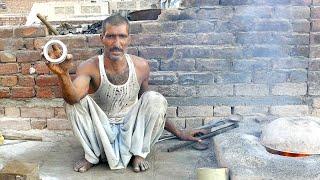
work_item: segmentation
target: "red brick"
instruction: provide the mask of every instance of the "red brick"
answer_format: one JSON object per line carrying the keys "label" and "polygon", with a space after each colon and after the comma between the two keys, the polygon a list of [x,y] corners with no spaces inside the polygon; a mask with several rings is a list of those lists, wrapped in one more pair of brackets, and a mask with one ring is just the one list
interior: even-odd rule
{"label": "red brick", "polygon": [[28,98],[33,97],[35,96],[35,92],[33,88],[34,87],[13,87],[12,90],[12,97],[15,98]]}
{"label": "red brick", "polygon": [[20,117],[20,109],[16,107],[5,107],[5,116],[12,117]]}
{"label": "red brick", "polygon": [[50,71],[46,64],[44,63],[46,62],[41,61],[39,62],[37,64],[36,63],[34,67],[35,67],[37,75],[38,74],[49,74],[50,72]]}
{"label": "red brick", "polygon": [[17,76],[2,76],[4,77],[0,77],[0,85],[5,86],[14,86],[16,85],[18,80],[17,81]]}
{"label": "red brick", "polygon": [[20,86],[33,87],[35,84],[34,77],[29,75],[30,76],[21,76],[23,75],[19,76],[18,81],[18,85]]}
{"label": "red brick", "polygon": [[32,38],[28,38],[24,39],[24,45],[26,49],[30,50],[34,50],[35,49],[34,46],[34,39]]}
{"label": "red brick", "polygon": [[6,98],[10,97],[10,89],[7,87],[0,87],[0,98]]}
{"label": "red brick", "polygon": [[54,110],[54,117],[60,119],[66,119],[67,116],[66,115],[64,108],[59,107],[55,107]]}
{"label": "red brick", "polygon": [[78,35],[76,36],[57,36],[57,39],[61,40],[64,44],[65,43],[68,49],[72,49],[81,48],[85,49],[86,47],[86,36],[82,35]]}
{"label": "red brick", "polygon": [[0,38],[11,38],[13,35],[13,29],[8,27],[3,27],[1,28],[0,29]]}
{"label": "red brick", "polygon": [[36,97],[43,98],[54,98],[55,96],[54,91],[51,86],[47,87],[37,87],[36,90]]}
{"label": "red brick", "polygon": [[14,29],[14,36],[17,37],[24,37],[22,38],[31,37],[43,37],[47,35],[47,32],[45,27],[43,26],[21,26]]}
{"label": "red brick", "polygon": [[39,51],[18,51],[16,55],[18,63],[19,62],[32,62],[40,60],[40,56],[41,56]]}
{"label": "red brick", "polygon": [[73,60],[75,61],[82,60],[86,60],[95,56],[99,54],[99,49],[74,49],[70,52],[69,53],[73,55]]}
{"label": "red brick", "polygon": [[54,86],[59,84],[59,81],[57,76],[55,75],[39,75],[36,79],[36,85],[41,87],[48,86]]}
{"label": "red brick", "polygon": [[103,47],[103,45],[101,41],[100,36],[99,34],[95,34],[93,35],[87,35],[88,46],[91,47]]}
{"label": "red brick", "polygon": [[56,98],[62,98],[63,96],[62,95],[62,91],[60,86],[54,86],[55,87],[52,87],[53,92],[54,90],[54,94]]}
{"label": "red brick", "polygon": [[16,62],[16,56],[11,53],[7,52],[3,51],[5,52],[0,52],[0,62]]}
{"label": "red brick", "polygon": [[21,74],[25,75],[29,75],[30,73],[31,63],[21,63]]}
{"label": "red brick", "polygon": [[17,130],[30,130],[31,128],[30,122],[30,118],[22,118],[2,117],[4,118],[0,118],[0,122],[1,126],[0,125],[0,130],[6,130],[10,129]]}
{"label": "red brick", "polygon": [[42,38],[38,38],[34,39],[33,45],[35,49],[39,49],[38,50],[43,48],[43,46],[53,37],[46,37]]}
{"label": "red brick", "polygon": [[31,128],[34,129],[45,129],[47,126],[47,121],[48,120],[44,119],[31,118]]}
{"label": "red brick", "polygon": [[0,39],[0,50],[18,50],[25,49],[24,44],[24,43],[23,39],[20,38],[16,39],[12,39],[8,38],[10,39]]}
{"label": "red brick", "polygon": [[4,64],[0,64],[0,76],[1,74],[4,75],[9,74],[13,74],[18,72],[18,64],[16,63],[8,63]]}
{"label": "red brick", "polygon": [[34,107],[23,107],[19,108],[21,109],[21,117],[39,118],[50,118],[54,117],[54,109],[49,107],[48,108],[44,107],[46,108]]}
{"label": "red brick", "polygon": [[65,119],[57,119],[53,118],[51,119],[47,119],[47,128],[50,130],[70,130],[72,129],[71,122],[69,120]]}

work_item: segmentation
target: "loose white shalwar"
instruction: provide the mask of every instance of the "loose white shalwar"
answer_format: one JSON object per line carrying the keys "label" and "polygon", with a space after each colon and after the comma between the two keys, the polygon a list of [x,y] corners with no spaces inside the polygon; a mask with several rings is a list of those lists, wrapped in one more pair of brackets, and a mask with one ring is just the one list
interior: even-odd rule
{"label": "loose white shalwar", "polygon": [[[111,169],[118,169],[125,168],[133,155],[137,155],[146,158],[151,148],[159,138],[163,131],[165,122],[164,118],[167,107],[167,101],[160,93],[149,91],[144,93],[138,101],[138,94],[139,88],[136,87],[138,83],[132,61],[129,55],[126,55],[127,62],[129,67],[129,76],[128,80],[125,84],[117,86],[110,83],[107,78],[104,68],[102,55],[99,58],[100,66],[101,83],[99,88],[92,99],[89,95],[83,98],[79,103],[72,105],[65,103],[66,114],[68,118],[72,123],[73,130],[75,135],[79,140],[85,152],[85,159],[94,164],[99,163],[99,157],[102,159],[106,158]],[[106,107],[105,104],[114,105],[114,108]],[[113,109],[118,109],[118,113]],[[134,95],[131,91],[135,91]],[[102,95],[108,95],[105,97]]]}

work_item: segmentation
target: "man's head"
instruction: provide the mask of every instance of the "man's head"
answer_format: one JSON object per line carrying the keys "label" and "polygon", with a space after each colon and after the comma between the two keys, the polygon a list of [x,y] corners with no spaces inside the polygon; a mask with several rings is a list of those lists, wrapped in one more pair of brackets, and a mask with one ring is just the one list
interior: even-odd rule
{"label": "man's head", "polygon": [[121,59],[126,51],[127,47],[129,44],[129,23],[127,19],[119,15],[114,15],[105,19],[102,23],[102,29],[101,40],[104,45],[104,50],[105,56],[106,56],[110,59],[115,61]]}

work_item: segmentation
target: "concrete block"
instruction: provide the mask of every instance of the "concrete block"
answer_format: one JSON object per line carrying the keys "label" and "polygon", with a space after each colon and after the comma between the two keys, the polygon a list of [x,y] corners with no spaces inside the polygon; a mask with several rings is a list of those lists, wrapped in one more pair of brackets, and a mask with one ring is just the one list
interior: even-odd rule
{"label": "concrete block", "polygon": [[179,106],[178,109],[178,117],[204,117],[213,116],[213,107],[211,106]]}
{"label": "concrete block", "polygon": [[185,129],[186,127],[186,119],[184,118],[169,118],[168,116],[167,121],[170,121],[174,124],[177,129]]}
{"label": "concrete block", "polygon": [[5,107],[5,116],[10,117],[20,117],[20,108],[16,107]]}
{"label": "concrete block", "polygon": [[2,117],[1,119],[0,117],[0,121],[1,127],[0,125],[0,130],[6,130],[10,129],[15,130],[29,130],[31,129],[30,118],[25,118],[7,117]]}
{"label": "concrete block", "polygon": [[210,96],[222,97],[227,96],[232,96],[233,94],[233,85],[229,84],[228,85],[222,84],[217,84],[213,85],[199,86],[199,91],[198,95],[201,97]]}
{"label": "concrete block", "polygon": [[262,96],[267,96],[269,93],[269,89],[268,85],[264,84],[236,84],[235,87],[235,95],[238,96],[251,96],[255,97]]}
{"label": "concrete block", "polygon": [[239,114],[245,116],[247,116],[257,114],[267,114],[268,112],[268,107],[266,106],[235,106],[234,108],[234,112],[235,114]]}
{"label": "concrete block", "polygon": [[50,118],[51,119],[47,119],[47,129],[52,130],[71,130],[72,128],[71,122],[70,121],[66,119],[62,119]]}
{"label": "concrete block", "polygon": [[177,116],[177,107],[168,107],[166,113],[166,117],[171,118],[176,118]]}
{"label": "concrete block", "polygon": [[175,72],[152,72],[150,73],[149,84],[152,85],[168,85],[176,83],[178,80],[178,79]]}
{"label": "concrete block", "polygon": [[307,84],[305,83],[281,83],[279,84],[275,84],[271,89],[271,93],[274,95],[280,95],[295,96],[299,96],[306,95],[307,91]]}
{"label": "concrete block", "polygon": [[214,116],[216,117],[223,116],[227,116],[231,115],[231,107],[227,106],[214,106]]}
{"label": "concrete block", "polygon": [[270,111],[270,112],[272,115],[283,116],[305,116],[309,114],[309,109],[307,105],[286,105],[282,106],[271,106]]}
{"label": "concrete block", "polygon": [[186,128],[189,129],[193,129],[199,127],[203,125],[203,118],[195,117],[191,118],[186,118]]}
{"label": "concrete block", "polygon": [[39,118],[50,118],[54,117],[54,110],[53,108],[49,108],[33,107],[22,107],[20,108],[21,112],[21,117]]}

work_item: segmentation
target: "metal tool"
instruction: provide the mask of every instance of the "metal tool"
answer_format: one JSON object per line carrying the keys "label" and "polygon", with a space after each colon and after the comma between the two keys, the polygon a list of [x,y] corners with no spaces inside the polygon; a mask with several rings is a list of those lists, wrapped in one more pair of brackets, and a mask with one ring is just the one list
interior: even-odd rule
{"label": "metal tool", "polygon": [[[227,131],[235,128],[238,127],[238,123],[225,123],[224,125],[217,127],[213,127],[210,133],[204,135],[199,137],[198,138],[202,140],[205,139],[212,137],[225,132]],[[191,145],[198,142],[193,141],[189,141],[182,144],[175,145],[167,149],[167,152],[171,152],[181,148],[184,147]]]}

